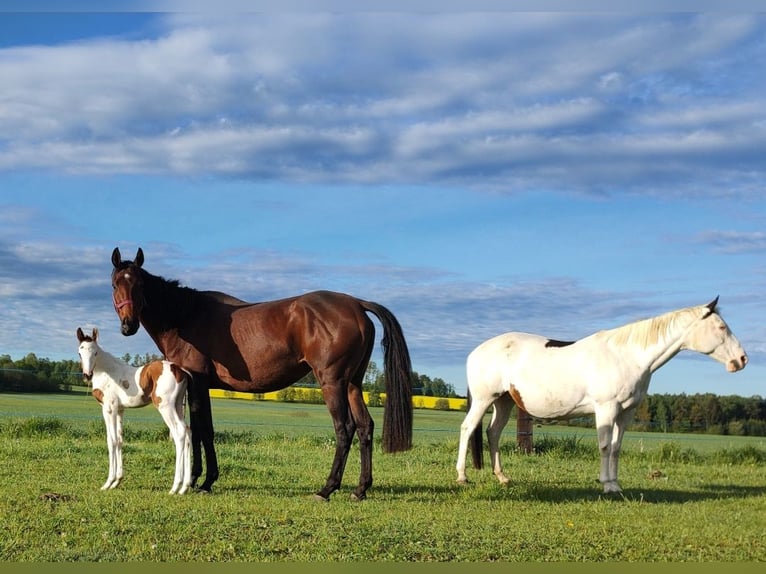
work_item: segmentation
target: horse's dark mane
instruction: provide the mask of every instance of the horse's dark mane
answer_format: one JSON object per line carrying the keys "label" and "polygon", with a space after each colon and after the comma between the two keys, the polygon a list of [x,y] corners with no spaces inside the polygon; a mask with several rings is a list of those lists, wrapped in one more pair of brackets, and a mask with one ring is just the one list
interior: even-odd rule
{"label": "horse's dark mane", "polygon": [[144,303],[151,306],[154,318],[161,322],[160,327],[164,330],[178,325],[182,320],[198,310],[212,299],[195,289],[181,285],[180,281],[166,278],[152,274],[139,267],[140,273],[143,281]]}

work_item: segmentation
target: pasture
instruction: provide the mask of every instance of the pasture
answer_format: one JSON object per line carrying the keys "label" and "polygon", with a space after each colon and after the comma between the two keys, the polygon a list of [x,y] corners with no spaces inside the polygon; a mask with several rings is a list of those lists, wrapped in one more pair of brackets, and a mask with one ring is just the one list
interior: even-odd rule
{"label": "pasture", "polygon": [[[327,504],[314,501],[311,496],[324,483],[335,445],[330,418],[324,406],[215,399],[212,403],[221,476],[210,495],[167,495],[174,465],[174,447],[155,408],[132,409],[125,414],[125,478],[118,490],[99,491],[108,469],[104,427],[96,401],[84,394],[0,396],[0,561],[59,561],[312,562],[318,561],[429,562],[466,561],[596,562],[615,561],[685,562],[766,560],[766,438],[626,433],[621,472],[624,496],[601,493],[594,430],[555,425],[535,428],[535,441],[542,452],[531,456],[515,452],[512,431],[503,436],[502,449],[510,484],[502,487],[487,468],[468,471],[469,485],[457,485],[454,467],[462,412],[415,410],[414,449],[405,453],[383,454],[377,429],[373,463],[374,483],[363,503],[349,500],[359,472],[359,448],[353,446],[343,485]],[[382,420],[382,409],[370,409],[376,423]]]}

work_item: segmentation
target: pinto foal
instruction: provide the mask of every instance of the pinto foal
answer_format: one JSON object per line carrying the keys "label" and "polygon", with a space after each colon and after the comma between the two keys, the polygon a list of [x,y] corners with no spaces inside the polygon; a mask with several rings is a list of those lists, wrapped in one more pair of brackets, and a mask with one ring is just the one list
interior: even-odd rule
{"label": "pinto foal", "polygon": [[187,491],[191,483],[190,442],[190,431],[184,419],[184,401],[188,380],[188,374],[175,364],[167,361],[157,360],[140,367],[133,367],[104,351],[97,343],[98,330],[94,328],[91,335],[85,335],[80,327],[76,332],[79,343],[78,349],[84,379],[92,384],[92,394],[101,405],[106,428],[109,457],[109,475],[101,490],[111,489],[118,486],[123,477],[122,452],[122,420],[124,409],[141,407],[154,403],[168,427],[176,448],[175,478],[170,493],[182,494]]}

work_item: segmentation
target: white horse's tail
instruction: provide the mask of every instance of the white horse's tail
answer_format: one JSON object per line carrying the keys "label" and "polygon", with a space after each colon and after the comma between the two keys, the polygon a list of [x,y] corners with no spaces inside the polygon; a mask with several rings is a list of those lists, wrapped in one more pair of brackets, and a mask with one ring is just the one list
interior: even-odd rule
{"label": "white horse's tail", "polygon": [[[475,469],[481,469],[483,466],[483,436],[482,421],[480,420],[470,437],[469,441],[473,465]],[[472,404],[470,390],[467,391],[467,405],[469,411]]]}

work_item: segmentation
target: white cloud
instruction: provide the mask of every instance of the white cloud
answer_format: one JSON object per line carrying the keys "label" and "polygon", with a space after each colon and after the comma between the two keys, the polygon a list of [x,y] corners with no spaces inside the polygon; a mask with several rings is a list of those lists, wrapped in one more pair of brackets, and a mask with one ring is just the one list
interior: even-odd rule
{"label": "white cloud", "polygon": [[537,186],[567,190],[677,190],[680,181],[702,193],[719,193],[722,172],[731,189],[750,194],[752,177],[763,176],[764,129],[763,80],[751,74],[752,62],[765,55],[756,38],[766,25],[759,16],[528,14],[303,13],[299,14],[200,15],[178,14],[167,17],[165,33],[147,40],[104,39],[53,46],[15,47],[0,50],[0,78],[3,88],[0,122],[0,170],[49,169],[77,173],[207,174],[264,180],[468,185],[476,188],[523,189]]}

